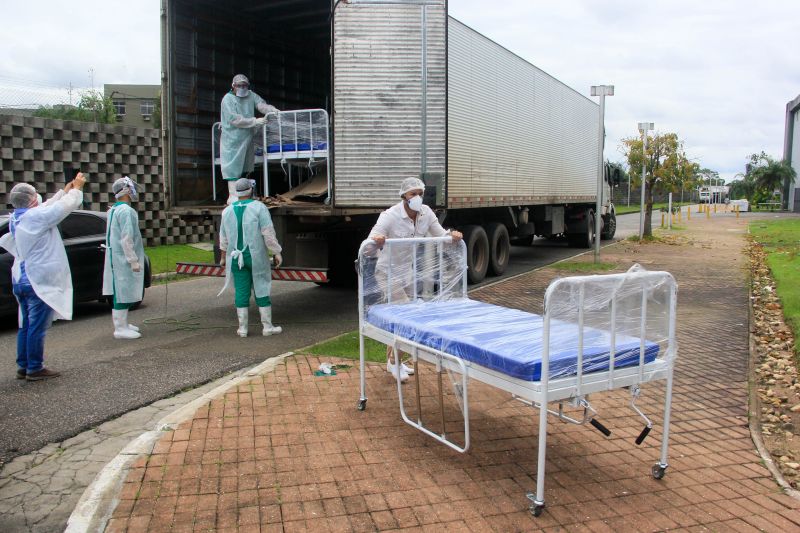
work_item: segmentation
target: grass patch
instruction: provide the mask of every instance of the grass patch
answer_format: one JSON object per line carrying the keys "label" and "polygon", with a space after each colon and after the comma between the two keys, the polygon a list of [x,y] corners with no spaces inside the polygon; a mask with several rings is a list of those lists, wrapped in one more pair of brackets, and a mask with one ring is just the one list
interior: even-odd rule
{"label": "grass patch", "polygon": [[[353,359],[359,359],[359,336],[357,331],[353,331],[323,342],[314,345],[308,348],[301,350],[304,353],[315,355]],[[372,339],[365,338],[365,360],[375,362],[384,362],[386,359],[386,346]]]}
{"label": "grass patch", "polygon": [[598,263],[575,261],[562,261],[564,262],[553,263],[552,268],[563,271],[579,273],[606,272],[616,268],[618,264],[603,262]]}
{"label": "grass patch", "polygon": [[144,249],[150,259],[152,274],[158,274],[168,272],[175,272],[177,262],[214,263],[213,251],[206,251],[198,249],[188,245],[164,245],[155,247],[148,247]]}
{"label": "grass patch", "polygon": [[[750,230],[757,242],[761,243],[767,253],[767,261],[776,282],[776,290],[783,306],[784,317],[787,323],[793,330],[796,341],[800,338],[800,219],[784,219],[780,220],[751,222]],[[796,342],[795,352],[800,353]]]}

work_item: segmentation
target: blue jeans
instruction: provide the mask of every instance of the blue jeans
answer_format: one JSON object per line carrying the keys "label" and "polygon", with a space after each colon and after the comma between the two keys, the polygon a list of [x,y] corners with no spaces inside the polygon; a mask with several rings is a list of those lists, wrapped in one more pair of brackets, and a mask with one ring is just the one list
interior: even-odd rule
{"label": "blue jeans", "polygon": [[52,309],[36,295],[31,285],[27,284],[13,284],[13,292],[18,301],[22,318],[22,325],[18,331],[17,342],[17,365],[19,369],[26,370],[28,375],[39,371],[43,368],[45,334],[52,321]]}

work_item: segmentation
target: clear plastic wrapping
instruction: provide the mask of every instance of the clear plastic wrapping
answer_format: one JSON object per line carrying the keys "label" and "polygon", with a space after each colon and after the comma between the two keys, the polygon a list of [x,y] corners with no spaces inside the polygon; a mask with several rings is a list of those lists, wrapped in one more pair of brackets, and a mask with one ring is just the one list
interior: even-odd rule
{"label": "clear plastic wrapping", "polygon": [[553,281],[545,294],[545,315],[539,315],[468,299],[466,293],[466,257],[463,243],[452,243],[446,237],[431,239],[396,239],[388,241],[381,251],[367,240],[359,257],[360,289],[362,320],[392,334],[400,341],[406,340],[444,352],[526,381],[541,381],[544,358],[549,366],[548,379],[575,376],[580,366],[584,374],[609,370],[612,358],[614,369],[629,368],[675,357],[674,318],[676,287],[673,277],[665,272],[649,272],[637,265],[621,274],[564,278]]}
{"label": "clear plastic wrapping", "polygon": [[[266,124],[267,132],[267,150],[268,154],[284,152],[307,151],[323,151],[328,149],[328,121],[327,114],[322,110],[300,110],[296,111],[282,111],[278,115],[272,114],[268,115]],[[258,147],[263,145],[263,140],[259,137],[256,141]]]}

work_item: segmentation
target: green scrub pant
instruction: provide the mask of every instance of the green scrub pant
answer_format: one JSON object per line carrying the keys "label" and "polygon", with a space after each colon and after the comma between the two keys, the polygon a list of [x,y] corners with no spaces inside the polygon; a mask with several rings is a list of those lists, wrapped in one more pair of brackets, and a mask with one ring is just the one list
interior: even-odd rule
{"label": "green scrub pant", "polygon": [[[249,308],[250,296],[253,290],[252,265],[252,260],[249,253],[243,254],[244,264],[241,270],[238,265],[238,261],[233,261],[231,268],[235,289],[235,306],[238,308]],[[266,307],[271,305],[270,296],[254,298],[258,307]]]}
{"label": "green scrub pant", "polygon": [[121,303],[117,301],[116,292],[115,288],[112,284],[113,293],[112,298],[113,310],[128,310],[132,308],[136,303]]}

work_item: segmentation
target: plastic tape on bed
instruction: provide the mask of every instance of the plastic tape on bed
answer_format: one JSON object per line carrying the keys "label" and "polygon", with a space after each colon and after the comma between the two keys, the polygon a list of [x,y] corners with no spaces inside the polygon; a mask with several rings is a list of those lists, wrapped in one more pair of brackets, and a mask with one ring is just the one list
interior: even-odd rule
{"label": "plastic tape on bed", "polygon": [[[372,306],[367,313],[367,321],[375,326],[398,336],[527,381],[539,381],[541,377],[543,318],[538,315],[466,299],[461,300],[399,304],[383,304]],[[551,319],[550,326],[550,378],[571,376],[577,374],[578,325]],[[584,327],[583,373],[608,370],[610,338],[609,332]],[[638,338],[616,335],[615,369],[638,365],[640,342]],[[645,342],[645,363],[656,359],[660,348],[656,343]]]}

